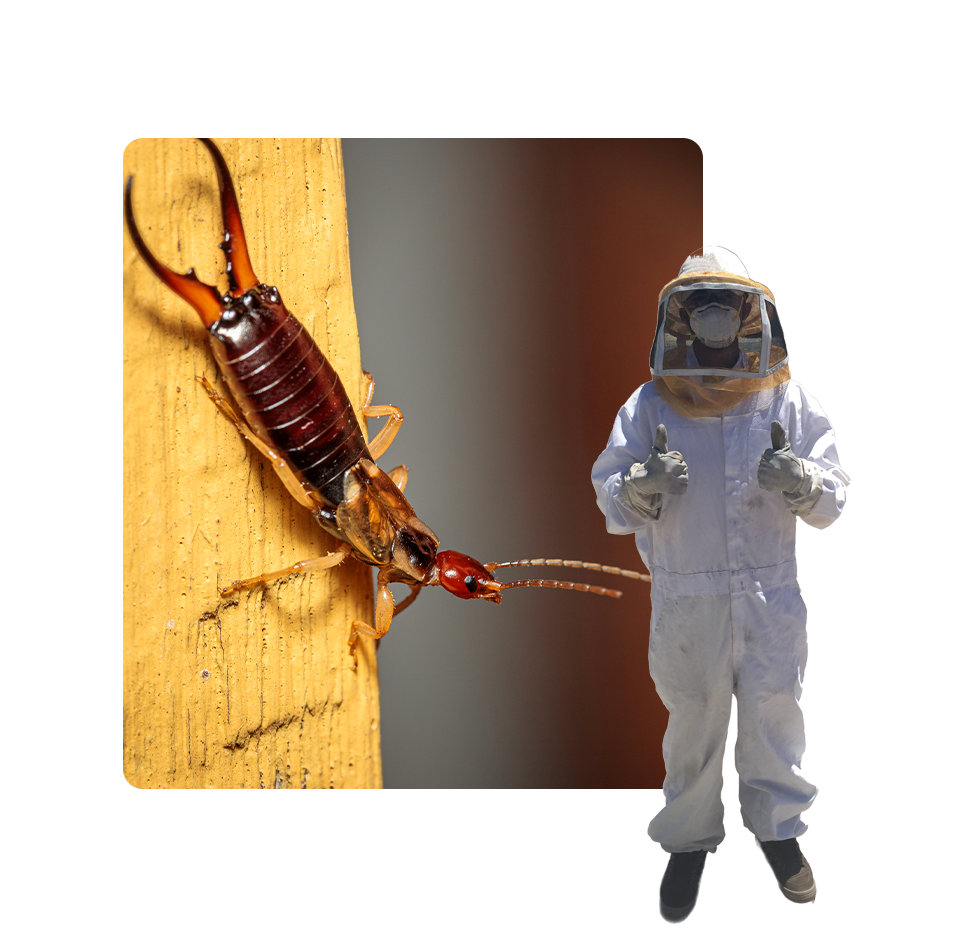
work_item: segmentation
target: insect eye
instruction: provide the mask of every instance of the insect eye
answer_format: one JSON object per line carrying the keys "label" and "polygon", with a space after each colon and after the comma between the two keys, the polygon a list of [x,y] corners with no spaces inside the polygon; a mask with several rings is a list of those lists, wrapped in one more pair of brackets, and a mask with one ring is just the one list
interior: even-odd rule
{"label": "insect eye", "polygon": [[475,593],[478,587],[478,584],[474,576],[469,575],[464,578],[464,583],[466,587],[470,593]]}

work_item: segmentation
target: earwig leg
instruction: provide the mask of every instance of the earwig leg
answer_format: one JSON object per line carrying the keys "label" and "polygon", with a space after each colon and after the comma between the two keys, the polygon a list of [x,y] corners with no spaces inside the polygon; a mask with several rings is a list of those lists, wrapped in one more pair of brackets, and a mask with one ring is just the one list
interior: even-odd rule
{"label": "earwig leg", "polygon": [[357,642],[361,636],[369,636],[379,641],[389,630],[395,610],[393,596],[380,574],[378,580],[378,587],[375,608],[375,626],[371,627],[361,621],[353,621],[348,642],[353,661],[351,669],[357,671]]}
{"label": "earwig leg", "polygon": [[402,413],[398,407],[390,405],[370,406],[376,385],[374,378],[370,372],[362,370],[366,383],[362,407],[364,417],[368,418],[388,416],[388,421],[368,445],[371,458],[375,460],[383,454],[393,441],[403,421]]}
{"label": "earwig leg", "polygon": [[371,373],[365,370],[362,370],[362,374],[366,381],[366,386],[364,392],[364,397],[362,401],[362,408],[366,408],[369,407],[376,385],[376,383]]}
{"label": "earwig leg", "polygon": [[277,475],[292,496],[304,507],[312,511],[319,511],[319,506],[297,479],[289,466],[276,449],[269,445],[253,432],[240,418],[229,402],[218,393],[203,375],[198,375],[197,378],[204,388],[208,396],[221,412],[249,442],[270,461]]}
{"label": "earwig leg", "polygon": [[219,589],[221,596],[225,597],[236,591],[243,590],[248,590],[271,581],[297,573],[306,573],[324,570],[340,564],[351,552],[351,546],[346,543],[341,543],[340,547],[335,551],[319,557],[298,562],[286,568],[272,572],[268,572],[251,578],[233,581],[231,585]]}
{"label": "earwig leg", "polygon": [[383,454],[393,441],[403,421],[402,413],[398,407],[391,405],[379,405],[377,406],[364,406],[363,411],[364,417],[378,417],[389,416],[388,421],[374,438],[368,443],[371,459],[375,460]]}
{"label": "earwig leg", "polygon": [[409,585],[412,593],[395,605],[393,612],[393,616],[395,616],[412,604],[417,597],[421,590],[422,585]]}
{"label": "earwig leg", "polygon": [[404,491],[408,477],[408,470],[406,466],[401,465],[392,469],[388,474],[390,478],[402,493]]}
{"label": "earwig leg", "polygon": [[217,393],[217,392],[204,375],[196,375],[196,379],[200,382],[208,396],[221,412],[242,434],[246,435],[250,434],[250,429],[242,422],[229,402]]}

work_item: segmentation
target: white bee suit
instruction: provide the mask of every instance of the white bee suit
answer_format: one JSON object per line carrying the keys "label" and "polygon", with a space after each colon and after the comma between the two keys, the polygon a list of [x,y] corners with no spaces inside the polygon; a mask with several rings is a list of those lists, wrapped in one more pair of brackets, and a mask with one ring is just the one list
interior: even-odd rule
{"label": "white bee suit", "polygon": [[[649,825],[649,835],[668,852],[714,850],[724,836],[720,793],[723,751],[734,693],[738,701],[738,738],[735,751],[743,819],[748,829],[764,841],[798,837],[807,827],[800,816],[818,792],[799,772],[805,741],[799,700],[807,654],[806,611],[797,582],[794,550],[796,517],[781,491],[765,491],[757,485],[757,465],[771,442],[771,422],[781,422],[794,453],[819,467],[822,492],[797,511],[804,522],[822,529],[840,516],[849,479],[839,465],[832,425],[798,383],[790,380],[751,395],[720,415],[692,418],[679,415],[666,403],[652,381],[639,388],[620,410],[606,449],[593,465],[592,481],[610,533],[635,535],[637,547],[653,578],[649,658],[651,675],[670,716],[664,740],[666,806]],[[620,496],[622,474],[649,457],[659,423],[666,426],[669,446],[682,454],[688,467],[688,490],[682,495],[663,494],[659,518],[652,520],[633,511]]]}

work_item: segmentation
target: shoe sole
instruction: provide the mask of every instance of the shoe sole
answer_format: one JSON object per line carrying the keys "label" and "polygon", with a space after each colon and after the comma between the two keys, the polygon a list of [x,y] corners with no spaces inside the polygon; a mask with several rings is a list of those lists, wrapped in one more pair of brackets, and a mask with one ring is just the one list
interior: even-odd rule
{"label": "shoe sole", "polygon": [[666,921],[673,922],[681,922],[689,916],[696,904],[695,898],[691,903],[684,907],[679,908],[668,906],[660,900],[660,914]]}
{"label": "shoe sole", "polygon": [[817,890],[814,884],[809,889],[802,891],[791,891],[782,887],[782,892],[786,898],[795,903],[803,903],[815,900]]}
{"label": "shoe sole", "polygon": [[[813,901],[816,899],[817,888],[814,883],[810,888],[802,891],[794,891],[779,887],[784,896],[789,900],[796,903],[803,903]],[[763,851],[760,840],[755,835],[755,844],[759,850]]]}

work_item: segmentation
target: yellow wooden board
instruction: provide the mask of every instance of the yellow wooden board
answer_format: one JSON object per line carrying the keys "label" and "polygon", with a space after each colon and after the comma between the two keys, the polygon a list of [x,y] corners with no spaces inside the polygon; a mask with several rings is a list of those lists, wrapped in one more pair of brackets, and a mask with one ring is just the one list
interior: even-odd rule
{"label": "yellow wooden board", "polygon": [[[379,699],[375,650],[370,640],[361,648],[358,672],[350,671],[347,641],[351,619],[373,622],[370,569],[352,560],[327,572],[288,577],[261,589],[221,600],[217,586],[329,552],[336,544],[284,489],[270,466],[216,409],[194,377],[201,373],[223,390],[203,326],[193,309],[163,286],[148,269],[124,231],[124,774],[138,788],[380,787]],[[252,262],[260,281],[277,286],[287,307],[303,322],[332,363],[357,406],[363,390],[350,273],[343,168],[339,140],[217,140],[235,183]],[[196,140],[137,140],[124,151],[124,178],[134,174],[133,207],[143,237],[158,259],[180,273],[193,266],[202,280],[226,288],[216,172],[206,149]]]}

